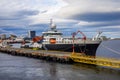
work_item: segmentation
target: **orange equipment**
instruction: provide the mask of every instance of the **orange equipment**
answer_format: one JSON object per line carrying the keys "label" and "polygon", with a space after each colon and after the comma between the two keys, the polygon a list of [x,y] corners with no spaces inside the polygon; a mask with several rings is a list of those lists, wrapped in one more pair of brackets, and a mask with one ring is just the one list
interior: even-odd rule
{"label": "orange equipment", "polygon": [[37,42],[43,39],[43,36],[37,36],[32,39],[33,42]]}

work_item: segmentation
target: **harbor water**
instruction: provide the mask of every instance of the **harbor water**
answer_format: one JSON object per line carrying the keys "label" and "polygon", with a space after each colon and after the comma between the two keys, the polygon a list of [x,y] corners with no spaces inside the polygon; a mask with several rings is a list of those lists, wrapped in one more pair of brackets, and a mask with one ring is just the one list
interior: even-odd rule
{"label": "harbor water", "polygon": [[[103,67],[99,66],[83,64],[78,63],[70,64],[66,64],[51,62],[43,60],[30,58],[26,57],[14,56],[7,54],[1,53],[0,51],[0,80],[120,80],[120,69],[116,69]],[[107,41],[102,43],[99,47],[97,51],[97,56],[102,56],[114,58],[120,58],[120,54],[118,53],[120,49],[120,40],[110,40],[112,41]]]}

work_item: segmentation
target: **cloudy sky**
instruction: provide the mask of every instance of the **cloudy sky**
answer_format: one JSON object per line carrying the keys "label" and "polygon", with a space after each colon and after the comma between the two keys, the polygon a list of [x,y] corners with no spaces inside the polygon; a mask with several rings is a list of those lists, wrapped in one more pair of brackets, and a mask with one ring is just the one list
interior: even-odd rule
{"label": "cloudy sky", "polygon": [[37,33],[37,35],[41,35],[41,32],[47,30],[49,26],[49,23],[50,19],[53,19],[54,23],[56,23],[58,30],[62,31],[65,35],[69,35],[73,32],[80,30],[86,34],[86,36],[91,37],[95,35],[97,31],[102,31],[105,36],[109,37],[120,38],[120,0],[0,0],[0,34],[10,34],[23,35],[27,35],[27,31],[30,30],[35,30]]}

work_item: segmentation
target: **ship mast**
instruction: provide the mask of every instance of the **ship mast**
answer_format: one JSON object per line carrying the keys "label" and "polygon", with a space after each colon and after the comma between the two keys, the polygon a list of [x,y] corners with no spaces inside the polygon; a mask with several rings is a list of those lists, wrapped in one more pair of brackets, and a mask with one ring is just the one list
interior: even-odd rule
{"label": "ship mast", "polygon": [[50,28],[52,31],[56,31],[56,25],[54,24],[52,19],[50,19]]}
{"label": "ship mast", "polygon": [[54,20],[50,19],[50,28],[51,28],[53,21]]}

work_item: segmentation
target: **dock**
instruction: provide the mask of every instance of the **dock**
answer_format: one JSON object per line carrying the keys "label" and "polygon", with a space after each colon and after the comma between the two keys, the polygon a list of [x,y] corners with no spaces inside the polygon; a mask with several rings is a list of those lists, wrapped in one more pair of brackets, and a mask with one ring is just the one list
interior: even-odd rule
{"label": "dock", "polygon": [[71,53],[69,52],[54,51],[41,50],[37,50],[22,48],[0,48],[0,52],[1,52],[13,55],[20,56],[31,57],[40,59],[44,59],[44,60],[57,62],[64,63],[68,63],[72,62],[71,58],[70,57]]}
{"label": "dock", "polygon": [[11,55],[20,56],[30,57],[34,58],[41,59],[49,61],[57,62],[62,63],[82,63],[95,65],[109,67],[113,68],[117,68],[120,69],[120,60],[116,59],[109,58],[97,57],[93,56],[89,56],[82,54],[78,53],[66,52],[60,51],[56,51],[40,50],[31,49],[21,48],[17,48],[5,47],[7,48],[1,47],[0,50],[0,52],[6,53]]}

